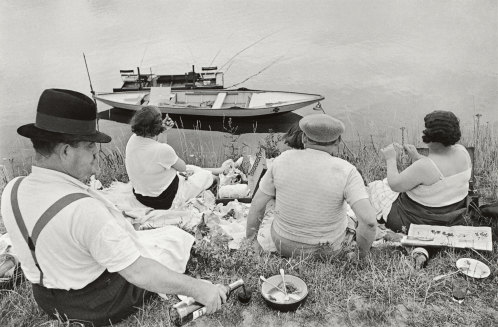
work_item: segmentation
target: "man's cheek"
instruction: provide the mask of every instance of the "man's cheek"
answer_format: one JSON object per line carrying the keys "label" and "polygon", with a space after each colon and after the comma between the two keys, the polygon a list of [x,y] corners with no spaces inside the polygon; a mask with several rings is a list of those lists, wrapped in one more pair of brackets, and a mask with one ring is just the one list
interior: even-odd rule
{"label": "man's cheek", "polygon": [[100,163],[98,157],[93,161],[92,168],[92,174],[99,174],[100,172]]}

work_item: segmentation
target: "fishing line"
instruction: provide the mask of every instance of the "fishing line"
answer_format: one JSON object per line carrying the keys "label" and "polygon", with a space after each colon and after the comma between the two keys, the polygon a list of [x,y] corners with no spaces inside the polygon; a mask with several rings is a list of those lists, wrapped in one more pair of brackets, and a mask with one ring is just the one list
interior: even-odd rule
{"label": "fishing line", "polygon": [[142,58],[140,62],[139,66],[142,66],[145,55],[148,48],[149,44],[147,44],[144,50]]}
{"label": "fishing line", "polygon": [[138,66],[142,66],[143,61],[149,46],[152,34],[152,31],[149,32],[148,40],[146,44],[146,46],[144,50],[142,58],[140,62],[140,65]]}
{"label": "fishing line", "polygon": [[[85,54],[83,51],[83,56],[87,73],[89,81],[90,88],[94,103],[95,103],[96,119],[96,125],[97,131],[100,131],[99,124],[99,118],[98,111],[97,102],[95,98],[95,93],[93,89],[93,85],[92,84],[90,75],[87,63]],[[101,144],[100,142],[99,145],[99,152],[102,151]],[[110,112],[109,110],[109,114],[110,116]]]}
{"label": "fishing line", "polygon": [[212,65],[214,61],[217,57],[221,51],[223,49],[219,49],[218,51],[210,63],[209,66],[213,66]]}
{"label": "fishing line", "polygon": [[210,66],[214,65],[213,64],[213,63],[217,57],[223,49],[225,46],[227,41],[233,36],[234,32],[232,32],[225,42],[224,46],[221,48],[219,50],[214,57],[209,65]]}
{"label": "fishing line", "polygon": [[256,76],[262,73],[276,63],[281,60],[284,56],[280,56],[268,65],[256,73],[248,77],[242,81],[234,84],[227,88],[231,88],[243,83]]}
{"label": "fishing line", "polygon": [[277,33],[278,31],[272,33],[267,35],[251,44],[238,52],[233,56],[219,68],[220,70],[228,64],[232,60],[243,52],[255,45],[267,38]]}
{"label": "fishing line", "polygon": [[232,61],[229,65],[225,70],[224,73],[227,73],[230,69],[235,61]]}

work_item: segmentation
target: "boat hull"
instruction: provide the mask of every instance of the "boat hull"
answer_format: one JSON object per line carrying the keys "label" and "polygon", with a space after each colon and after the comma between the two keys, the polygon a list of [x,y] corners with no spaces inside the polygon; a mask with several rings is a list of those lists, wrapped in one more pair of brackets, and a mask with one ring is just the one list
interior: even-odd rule
{"label": "boat hull", "polygon": [[[319,95],[288,92],[270,91],[235,91],[223,90],[223,92],[273,93],[292,96],[296,98],[292,101],[271,104],[266,106],[261,106],[250,108],[239,106],[233,106],[214,109],[208,107],[204,107],[183,105],[166,105],[162,104],[157,106],[162,113],[181,115],[206,116],[217,117],[248,117],[272,115],[282,113],[289,112],[311,105],[324,99],[323,97]],[[101,93],[96,94],[94,98],[99,101],[112,107],[123,109],[137,111],[149,104],[140,102],[148,95],[148,91],[139,91],[137,92]]]}

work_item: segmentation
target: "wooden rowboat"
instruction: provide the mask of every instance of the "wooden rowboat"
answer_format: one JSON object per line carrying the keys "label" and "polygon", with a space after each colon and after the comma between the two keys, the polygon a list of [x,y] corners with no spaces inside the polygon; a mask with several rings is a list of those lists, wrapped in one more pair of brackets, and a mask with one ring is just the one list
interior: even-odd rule
{"label": "wooden rowboat", "polygon": [[291,92],[239,89],[203,90],[199,89],[187,90],[173,90],[168,87],[151,87],[151,90],[105,93],[98,93],[94,95],[95,99],[112,107],[137,111],[146,105],[156,105],[163,113],[184,115],[207,116],[246,117],[269,115],[293,111],[320,101],[324,99],[322,95]]}

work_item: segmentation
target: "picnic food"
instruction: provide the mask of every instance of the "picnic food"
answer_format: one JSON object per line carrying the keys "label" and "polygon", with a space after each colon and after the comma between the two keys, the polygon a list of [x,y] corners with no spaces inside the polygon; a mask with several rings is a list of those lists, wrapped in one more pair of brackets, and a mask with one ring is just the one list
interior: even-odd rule
{"label": "picnic food", "polygon": [[[301,298],[300,291],[295,285],[290,282],[286,282],[284,289],[284,284],[282,281],[278,286],[278,288],[274,287],[275,288],[270,289],[267,295],[268,299],[280,303],[284,303],[294,301],[299,301]],[[286,290],[288,297],[286,297],[284,290]]]}

